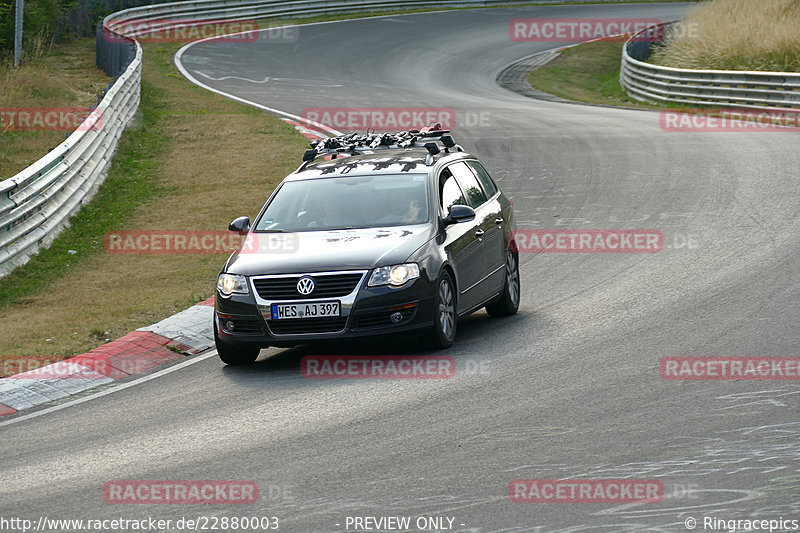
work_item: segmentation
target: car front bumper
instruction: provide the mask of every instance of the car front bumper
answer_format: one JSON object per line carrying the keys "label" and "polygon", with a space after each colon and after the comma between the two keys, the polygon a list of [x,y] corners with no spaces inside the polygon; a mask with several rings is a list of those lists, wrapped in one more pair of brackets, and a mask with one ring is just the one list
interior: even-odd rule
{"label": "car front bumper", "polygon": [[[366,284],[369,270],[332,273],[319,273],[266,276],[255,276],[248,278],[249,294],[236,294],[226,297],[217,292],[215,300],[215,326],[219,340],[228,345],[289,346],[321,340],[341,339],[382,335],[409,333],[430,328],[433,324],[434,287],[424,275],[399,287],[385,286],[370,287]],[[264,279],[271,282],[286,278],[287,284],[302,276],[318,277],[332,274],[353,276],[358,272],[361,277],[354,289],[346,295],[328,296],[317,298],[275,298],[267,294],[261,283]],[[319,318],[293,318],[273,319],[271,309],[273,304],[311,304],[332,301],[340,301],[340,316]]]}

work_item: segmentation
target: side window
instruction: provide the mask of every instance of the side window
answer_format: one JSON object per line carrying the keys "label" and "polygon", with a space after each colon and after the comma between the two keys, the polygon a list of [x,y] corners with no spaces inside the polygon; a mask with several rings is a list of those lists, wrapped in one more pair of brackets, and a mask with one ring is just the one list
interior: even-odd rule
{"label": "side window", "polygon": [[476,177],[467,165],[463,162],[459,162],[447,167],[455,176],[465,194],[468,201],[467,205],[473,208],[477,208],[486,202],[487,198]]}
{"label": "side window", "polygon": [[476,161],[469,161],[467,163],[473,170],[477,176],[488,196],[491,197],[497,192],[497,188],[490,176],[481,164]]}
{"label": "side window", "polygon": [[450,209],[453,205],[466,205],[466,200],[461,190],[457,181],[449,169],[444,169],[440,175],[439,182],[440,198],[442,210],[445,216],[449,213]]}

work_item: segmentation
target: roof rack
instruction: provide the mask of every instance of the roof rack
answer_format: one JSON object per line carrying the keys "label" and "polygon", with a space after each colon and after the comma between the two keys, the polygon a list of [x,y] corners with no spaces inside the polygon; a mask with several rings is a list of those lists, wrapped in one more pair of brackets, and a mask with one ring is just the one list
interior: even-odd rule
{"label": "roof rack", "polygon": [[332,158],[336,158],[339,154],[352,155],[361,152],[370,153],[379,149],[409,149],[413,147],[423,147],[427,149],[426,165],[433,164],[433,156],[441,152],[440,142],[443,146],[444,152],[449,154],[451,147],[457,151],[463,151],[462,147],[456,144],[449,130],[441,129],[441,125],[438,123],[433,126],[401,132],[389,133],[368,133],[361,135],[355,132],[337,136],[311,141],[311,149],[305,151],[301,168],[320,156],[332,154]]}

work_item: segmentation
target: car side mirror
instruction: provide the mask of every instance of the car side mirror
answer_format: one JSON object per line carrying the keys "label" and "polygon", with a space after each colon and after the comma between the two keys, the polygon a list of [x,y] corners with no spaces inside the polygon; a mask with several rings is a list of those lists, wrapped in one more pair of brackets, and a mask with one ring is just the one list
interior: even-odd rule
{"label": "car side mirror", "polygon": [[250,220],[247,216],[243,216],[237,218],[230,223],[228,230],[242,235],[246,235],[250,229]]}
{"label": "car side mirror", "polygon": [[476,215],[476,214],[473,208],[465,205],[453,205],[450,209],[449,215],[442,220],[445,227],[463,222],[473,221]]}

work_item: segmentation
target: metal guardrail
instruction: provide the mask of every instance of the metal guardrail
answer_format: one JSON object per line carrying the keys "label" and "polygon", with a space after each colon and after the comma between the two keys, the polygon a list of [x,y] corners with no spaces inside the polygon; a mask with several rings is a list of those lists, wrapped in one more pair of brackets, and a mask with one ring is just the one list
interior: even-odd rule
{"label": "metal guardrail", "polygon": [[109,89],[93,113],[63,142],[35,163],[9,179],[0,181],[0,276],[6,275],[16,267],[27,262],[30,255],[49,245],[58,233],[68,224],[68,220],[92,197],[105,177],[108,165],[123,130],[133,117],[139,104],[141,72],[141,48],[137,47],[133,60]]}
{"label": "metal guardrail", "polygon": [[761,107],[800,108],[800,73],[756,71],[700,70],[661,66],[645,62],[649,57],[652,45],[657,44],[669,25],[659,25],[647,29],[634,35],[623,45],[620,78],[620,83],[630,96],[642,101],[678,103],[683,104],[750,108]]}
{"label": "metal guardrail", "polygon": [[[96,130],[76,131],[44,157],[12,178],[0,182],[0,278],[26,262],[32,254],[49,245],[82,205],[88,202],[104,179],[110,161],[123,130],[132,119],[139,104],[142,60],[142,47],[136,41],[133,59],[128,56],[129,45],[111,46],[104,42],[98,49],[98,65],[113,76],[129,61],[127,66],[107,92],[98,107],[102,117],[102,126]],[[266,19],[393,9],[459,7],[480,7],[513,4],[551,4],[552,0],[303,0],[188,0],[180,2],[157,3],[122,10],[106,17],[98,34],[106,36],[125,31],[131,22],[149,20],[145,32],[171,26],[171,21],[190,19],[195,20]],[[135,38],[136,32],[126,34]],[[598,0],[578,0],[589,2]]]}
{"label": "metal guardrail", "polygon": [[117,36],[110,38],[112,32],[104,27],[103,21],[99,21],[96,28],[96,66],[102,70],[109,76],[116,77],[134,60],[137,48],[136,44],[132,38]]}

